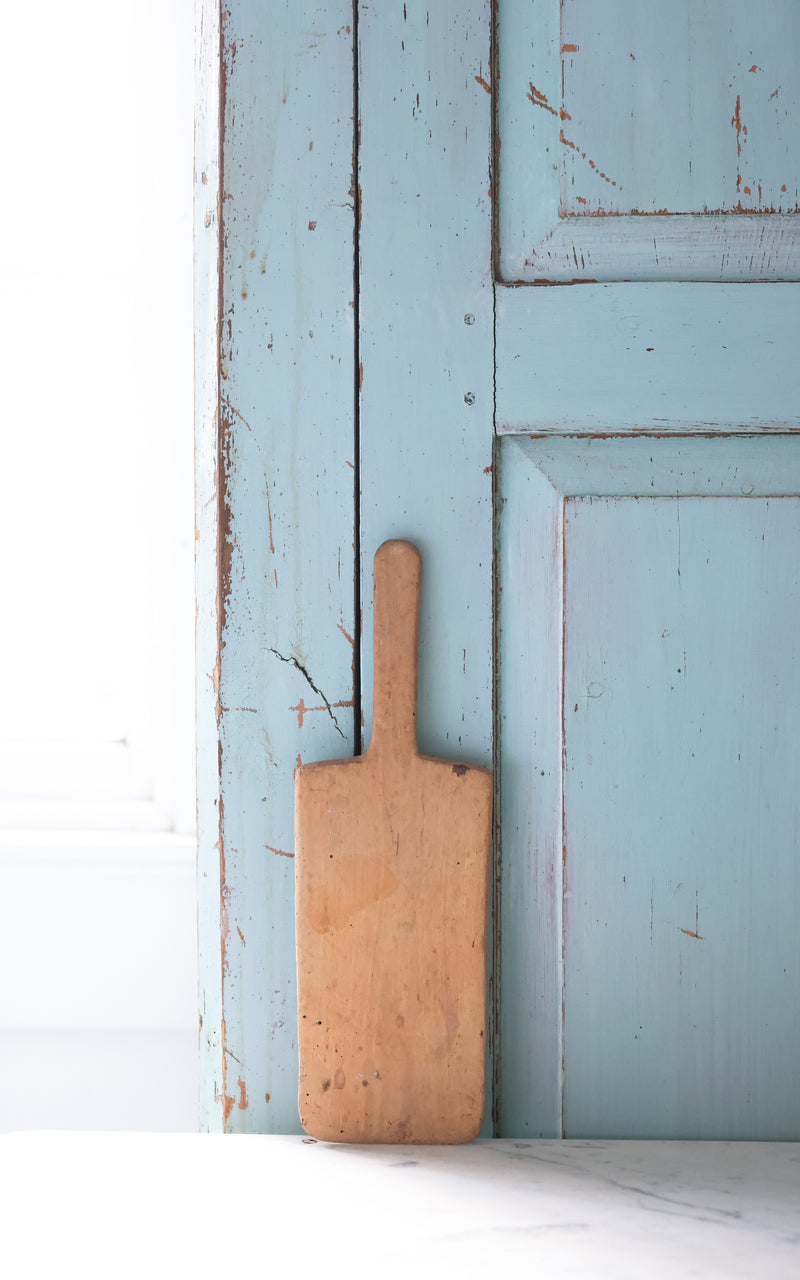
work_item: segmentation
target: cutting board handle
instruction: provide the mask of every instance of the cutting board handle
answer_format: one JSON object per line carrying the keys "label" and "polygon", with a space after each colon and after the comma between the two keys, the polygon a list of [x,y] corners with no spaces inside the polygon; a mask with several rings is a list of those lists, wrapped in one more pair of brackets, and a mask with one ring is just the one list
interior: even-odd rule
{"label": "cutting board handle", "polygon": [[379,547],[374,558],[374,602],[373,606],[374,662],[373,724],[368,754],[404,757],[417,754],[416,724],[421,558],[419,551],[411,542],[390,539]]}

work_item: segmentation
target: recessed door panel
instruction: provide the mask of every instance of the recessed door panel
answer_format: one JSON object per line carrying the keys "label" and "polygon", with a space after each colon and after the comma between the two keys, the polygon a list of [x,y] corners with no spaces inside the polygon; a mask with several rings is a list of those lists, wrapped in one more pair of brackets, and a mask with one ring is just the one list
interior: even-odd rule
{"label": "recessed door panel", "polygon": [[499,174],[498,265],[503,281],[705,280],[718,282],[797,279],[799,269],[800,120],[795,65],[800,32],[800,11],[792,0],[771,0],[756,7],[745,0],[684,0],[662,8],[626,0],[545,0],[537,5],[501,0],[497,17]]}
{"label": "recessed door panel", "polygon": [[[510,1067],[501,1096],[502,1130],[576,1137],[785,1138],[800,1134],[800,1033],[794,1013],[800,973],[797,741],[800,671],[796,641],[800,626],[800,439],[767,440],[505,440],[501,449],[501,825],[505,850],[501,918],[507,995],[501,1015],[503,1062]],[[514,998],[527,999],[530,1023],[515,1025]]]}
{"label": "recessed door panel", "polygon": [[789,1115],[800,1116],[800,1034],[791,1010],[800,980],[800,937],[795,916],[800,875],[795,721],[800,689],[796,636],[800,630],[800,587],[795,549],[800,542],[800,501],[796,498],[625,497],[568,499],[565,503],[564,670],[564,1123],[571,1136],[595,1134],[673,1137],[780,1138]]}

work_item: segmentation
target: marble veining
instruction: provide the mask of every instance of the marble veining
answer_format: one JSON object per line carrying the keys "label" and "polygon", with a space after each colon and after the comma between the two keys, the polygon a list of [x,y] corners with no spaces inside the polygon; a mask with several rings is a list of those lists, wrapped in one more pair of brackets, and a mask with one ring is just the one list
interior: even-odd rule
{"label": "marble veining", "polygon": [[4,1258],[24,1258],[25,1268],[9,1275],[56,1274],[61,1258],[80,1256],[83,1276],[275,1274],[274,1262],[291,1263],[292,1277],[447,1275],[485,1278],[487,1273],[607,1280],[680,1280],[684,1277],[743,1277],[778,1280],[800,1276],[800,1143],[491,1140],[455,1147],[344,1146],[301,1137],[82,1133],[18,1133],[0,1139],[0,1202],[4,1211]]}

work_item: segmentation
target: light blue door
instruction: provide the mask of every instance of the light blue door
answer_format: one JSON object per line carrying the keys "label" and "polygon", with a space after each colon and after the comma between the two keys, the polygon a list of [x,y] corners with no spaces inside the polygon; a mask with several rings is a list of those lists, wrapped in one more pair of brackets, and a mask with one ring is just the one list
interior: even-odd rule
{"label": "light blue door", "polygon": [[624,0],[498,0],[477,0],[456,5],[313,3],[202,0],[198,211],[208,270],[197,293],[200,325],[199,434],[201,949],[204,1125],[244,1131],[297,1130],[291,781],[296,762],[348,755],[371,730],[371,557],[385,537],[411,537],[423,551],[419,734],[423,751],[495,766],[498,801],[486,1135],[800,1138],[797,758],[800,440],[797,68],[800,20],[793,0],[683,0],[666,8]]}
{"label": "light blue door", "polygon": [[798,378],[800,133],[795,68],[800,47],[800,10],[789,0],[760,4],[691,1],[664,7],[627,0],[500,1],[497,35],[499,184],[496,308],[499,618],[500,907],[499,1124],[501,1132],[565,1137],[796,1138],[800,1135],[798,752],[800,589],[800,382]]}

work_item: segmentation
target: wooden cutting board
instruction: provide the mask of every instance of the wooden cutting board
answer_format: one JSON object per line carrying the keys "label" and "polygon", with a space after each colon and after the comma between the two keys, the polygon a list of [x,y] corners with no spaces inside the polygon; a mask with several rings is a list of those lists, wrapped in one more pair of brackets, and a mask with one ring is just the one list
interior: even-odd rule
{"label": "wooden cutting board", "polygon": [[374,704],[372,738],[363,757],[303,765],[296,771],[295,816],[296,915],[300,1076],[299,1109],[303,1128],[314,1137],[342,1142],[455,1143],[474,1139],[482,1122],[484,1101],[486,934],[493,778],[487,769],[419,755],[416,738],[417,661],[421,557],[409,542],[391,541],[380,546],[374,562]]}

